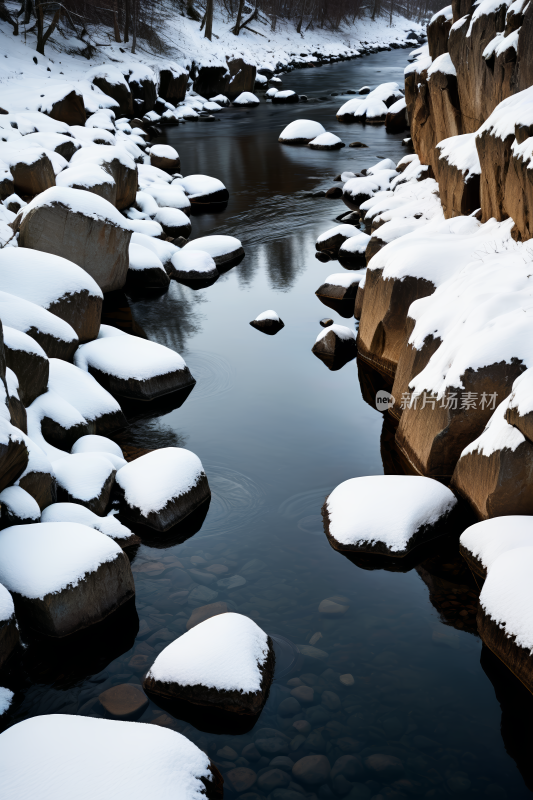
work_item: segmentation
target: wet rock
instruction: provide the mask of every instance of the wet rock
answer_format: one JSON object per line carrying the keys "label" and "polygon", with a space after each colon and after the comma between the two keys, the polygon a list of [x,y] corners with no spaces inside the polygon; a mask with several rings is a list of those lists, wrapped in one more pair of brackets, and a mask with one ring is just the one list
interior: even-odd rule
{"label": "wet rock", "polygon": [[218,592],[205,586],[197,586],[189,593],[187,600],[188,605],[192,606],[196,606],[197,603],[201,603],[209,605],[212,605],[218,596]]}
{"label": "wet rock", "polygon": [[[399,557],[403,557],[419,544],[449,532],[461,520],[454,519],[459,512],[456,498],[450,490],[435,480],[420,476],[388,475],[350,479],[339,485],[326,500],[322,510],[326,534],[333,548],[341,551],[371,553]],[[387,497],[387,506],[380,506],[380,513],[376,515],[375,492]],[[365,507],[372,509],[368,517],[365,513]],[[352,508],[357,508],[357,517],[353,516]]]}
{"label": "wet rock", "polygon": [[239,263],[244,256],[244,250],[240,241],[236,238],[231,236],[217,235],[201,237],[188,242],[182,249],[184,252],[197,251],[207,252],[213,259],[220,272],[224,271]]}
{"label": "wet rock", "polygon": [[405,771],[402,761],[398,758],[391,755],[376,754],[368,756],[365,760],[365,765],[376,777],[379,780],[386,783],[390,783],[403,777]]}
{"label": "wet rock", "polygon": [[153,145],[150,149],[150,164],[155,167],[170,172],[180,172],[180,158],[178,152],[172,147],[168,145],[163,145]]}
{"label": "wet rock", "polygon": [[284,326],[283,322],[276,312],[272,310],[268,310],[258,315],[258,316],[248,324],[260,331],[269,335],[274,335],[280,331]]}
{"label": "wet rock", "polygon": [[156,343],[123,333],[117,330],[117,335],[108,335],[81,346],[77,351],[74,359],[76,366],[89,372],[112,395],[134,400],[152,400],[195,384],[195,381],[181,356],[169,349]]}
{"label": "wet rock", "polygon": [[341,675],[339,679],[341,683],[345,686],[350,687],[348,686],[353,686],[355,682],[354,677],[350,673],[346,673],[346,674]]}
{"label": "wet rock", "polygon": [[14,604],[10,593],[4,586],[0,584],[0,669],[4,666],[9,658],[15,650],[20,640],[19,633],[16,622]]}
{"label": "wet rock", "polygon": [[126,221],[112,205],[94,194],[75,189],[53,187],[37,197],[20,212],[13,224],[20,233],[19,243],[21,247],[44,251],[69,260],[81,267],[93,277],[103,291],[110,291],[124,286],[128,264],[128,250],[131,234]]}
{"label": "wet rock", "polygon": [[106,714],[112,719],[123,720],[135,720],[140,717],[148,705],[148,699],[139,684],[126,683],[111,687],[103,692],[99,696],[99,701]]}
{"label": "wet rock", "polygon": [[347,327],[334,324],[326,329],[317,336],[312,352],[317,355],[332,362],[338,361],[345,363],[356,356],[357,350],[355,333]]}
{"label": "wet rock", "polygon": [[342,189],[339,187],[331,187],[331,188],[327,190],[323,196],[324,196],[329,199],[337,199],[342,197]]}
{"label": "wet rock", "polygon": [[338,776],[342,776],[350,781],[355,781],[363,779],[365,775],[365,769],[361,758],[354,755],[343,755],[336,760],[331,771],[331,779],[335,780]]}
{"label": "wet rock", "polygon": [[246,580],[244,577],[237,575],[232,576],[224,578],[217,580],[217,587],[222,590],[230,591],[234,589],[242,587],[246,584]]}
{"label": "wet rock", "polygon": [[111,493],[114,483],[116,471],[112,463],[104,455],[85,453],[68,455],[53,462],[54,472],[57,483],[57,496],[59,502],[67,502],[78,503],[84,506],[97,515],[102,516],[106,513],[110,505]]}
{"label": "wet rock", "polygon": [[238,793],[248,792],[256,782],[257,777],[255,772],[251,769],[243,767],[238,767],[228,771],[225,775],[225,779],[233,790]]}
{"label": "wet rock", "polygon": [[354,148],[368,148],[368,145],[361,142],[356,141],[351,143],[347,146]]}
{"label": "wet rock", "polygon": [[[298,686],[291,690],[291,694],[301,703],[305,705],[311,705],[314,701],[314,691],[312,687],[308,686]],[[302,733],[308,733],[309,723],[302,722],[298,730]]]}
{"label": "wet rock", "polygon": [[261,754],[254,743],[245,745],[242,751],[242,756],[252,763],[259,761],[261,757]]}
{"label": "wet rock", "polygon": [[330,318],[324,318],[322,319],[321,319],[319,324],[323,327],[326,328],[332,325],[333,325],[333,320]]}
{"label": "wet rock", "polygon": [[256,69],[255,65],[248,63],[243,57],[228,59],[228,67],[230,75],[225,93],[230,100],[236,98],[242,93],[252,93],[255,87],[256,75]]}
{"label": "wet rock", "polygon": [[[255,715],[260,711],[266,701],[274,670],[274,656],[271,640],[252,620],[239,614],[228,613],[211,617],[190,630],[162,651],[155,661],[147,675],[143,684],[145,691],[163,699],[185,700],[192,703],[211,706],[237,714]],[[207,653],[213,653],[213,659],[206,658]]]}
{"label": "wet rock", "polygon": [[330,691],[324,691],[321,696],[321,702],[323,706],[327,709],[331,711],[335,711],[339,709],[341,705],[340,697],[335,693]]}
{"label": "wet rock", "polygon": [[290,776],[286,771],[279,769],[270,769],[260,775],[257,782],[257,785],[260,790],[266,794],[269,794],[276,789],[284,788],[288,787],[290,780]]}
{"label": "wet rock", "polygon": [[233,101],[233,105],[239,107],[256,107],[260,102],[256,95],[251,92],[241,92]]}
{"label": "wet rock", "polygon": [[328,151],[341,149],[346,146],[339,137],[332,133],[326,132],[314,138],[308,145],[309,149],[322,150],[326,150]]}
{"label": "wet rock", "polygon": [[325,251],[334,255],[337,254],[342,244],[359,233],[359,231],[354,225],[339,225],[325,232],[319,236],[316,242],[316,250],[320,252]]}
{"label": "wet rock", "polygon": [[330,775],[331,767],[328,758],[324,755],[308,755],[296,762],[292,770],[292,775],[295,781],[309,787],[322,785],[327,783]]}
{"label": "wet rock", "polygon": [[192,282],[205,284],[213,282],[220,276],[215,262],[209,253],[199,250],[190,250],[184,249],[177,252],[172,256],[169,271],[170,276],[179,282]]}
{"label": "wet rock", "polygon": [[12,593],[19,622],[47,636],[63,637],[102,620],[134,596],[135,590],[129,560],[118,545],[102,534],[84,526],[72,523],[39,523],[8,528],[0,532],[0,580]]}
{"label": "wet rock", "polygon": [[329,616],[339,616],[344,614],[349,610],[349,606],[343,603],[338,602],[340,598],[327,598],[322,600],[318,608],[319,613]]}

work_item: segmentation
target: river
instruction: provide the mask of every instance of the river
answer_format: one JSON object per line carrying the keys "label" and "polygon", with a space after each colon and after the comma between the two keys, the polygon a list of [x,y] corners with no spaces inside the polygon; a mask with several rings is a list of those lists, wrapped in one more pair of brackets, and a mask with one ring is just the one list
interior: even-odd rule
{"label": "river", "polygon": [[[322,100],[288,107],[263,103],[251,110],[224,109],[216,122],[192,122],[166,130],[166,141],[178,149],[184,174],[203,173],[221,178],[231,194],[225,211],[192,217],[194,237],[213,232],[236,235],[242,241],[247,257],[210,287],[197,292],[173,282],[166,296],[130,300],[134,314],[150,338],[181,352],[198,383],[181,408],[136,421],[122,441],[144,448],[169,445],[186,446],[201,458],[214,495],[202,529],[186,541],[163,549],[142,545],[135,556],[136,604],[141,626],[135,642],[97,641],[85,664],[49,677],[42,656],[36,670],[28,654],[14,713],[15,721],[46,712],[100,715],[97,694],[116,683],[140,683],[146,667],[165,644],[183,632],[192,609],[208,601],[190,601],[186,592],[203,584],[175,583],[183,571],[218,564],[246,580],[232,590],[206,587],[231,609],[250,616],[267,632],[319,651],[298,659],[290,674],[282,674],[290,659],[290,643],[279,655],[279,671],[265,708],[253,731],[241,736],[199,731],[194,723],[161,718],[163,712],[150,702],[140,721],[170,724],[204,748],[225,773],[238,765],[259,773],[258,781],[245,791],[248,800],[266,797],[278,785],[274,800],[298,800],[298,788],[267,773],[309,753],[326,753],[332,765],[343,755],[389,755],[388,774],[365,770],[318,790],[319,800],[421,797],[529,798],[527,767],[531,697],[483,647],[475,628],[476,588],[456,550],[440,552],[405,573],[357,566],[328,546],[319,512],[327,494],[344,479],[394,471],[391,431],[381,414],[365,401],[373,379],[353,361],[332,372],[310,352],[323,316],[353,327],[319,302],[314,293],[330,273],[343,271],[336,261],[324,264],[315,259],[315,240],[346,209],[342,201],[308,197],[310,192],[329,188],[336,173],[370,166],[383,156],[398,161],[406,152],[399,136],[387,135],[382,127],[338,124],[334,113],[347,98],[343,91],[394,80],[402,84],[408,50],[395,50],[348,62],[293,72],[283,77],[283,86]],[[303,117],[317,120],[347,143],[360,140],[369,148],[323,152],[280,145],[276,138],[289,121]],[[314,704],[287,716],[290,677],[314,688]],[[248,322],[265,309],[275,309],[286,325],[277,336],[266,336],[250,327]],[[277,752],[256,762],[240,753],[258,738],[275,737],[271,729],[283,732]],[[348,611],[330,618],[317,612],[321,600],[340,596]],[[305,720],[303,744],[293,722]],[[340,674],[354,677],[350,686],[339,682]],[[238,793],[226,784],[227,798]],[[275,754],[286,761],[269,764]]]}

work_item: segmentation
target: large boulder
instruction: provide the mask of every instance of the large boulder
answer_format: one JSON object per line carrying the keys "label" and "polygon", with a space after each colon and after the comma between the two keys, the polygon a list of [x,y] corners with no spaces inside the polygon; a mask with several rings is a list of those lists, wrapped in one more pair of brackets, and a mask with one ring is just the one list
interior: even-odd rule
{"label": "large boulder", "polygon": [[86,270],[104,292],[122,288],[125,282],[128,265],[128,248],[132,232],[127,221],[110,203],[92,193],[71,188],[53,187],[32,200],[17,216],[15,224],[20,233],[19,243],[21,247],[39,250],[68,259]]}
{"label": "large boulder", "polygon": [[123,71],[129,86],[133,99],[134,112],[138,115],[143,115],[153,110],[156,103],[157,95],[157,80],[155,74],[151,68],[139,62],[134,62],[123,66]]}
{"label": "large boulder", "polygon": [[[155,253],[147,248],[137,244],[130,244],[129,249],[129,266],[126,283],[126,288],[130,290],[137,291],[148,289],[164,290],[168,288],[170,281],[169,277],[161,261]],[[171,209],[177,213],[182,213],[175,210]]]}
{"label": "large boulder", "polygon": [[15,481],[15,485],[19,486],[33,498],[42,510],[56,500],[56,487],[54,471],[50,461],[41,447],[28,436],[22,435],[23,441],[26,446],[27,454],[27,463],[19,478]]}
{"label": "large boulder", "polygon": [[54,357],[70,361],[79,344],[79,340],[73,328],[63,320],[36,304],[6,292],[0,292],[0,318],[4,320],[7,326],[27,335],[37,342],[49,358]]}
{"label": "large boulder", "polygon": [[68,125],[84,125],[86,120],[86,115],[83,96],[76,88],[68,84],[63,83],[46,89],[44,95],[41,95],[39,111],[48,115],[53,119],[66,123]]}
{"label": "large boulder", "polygon": [[243,92],[254,92],[256,73],[256,66],[246,62],[243,57],[228,59],[228,67],[230,75],[224,93],[231,101]]}
{"label": "large boulder", "polygon": [[94,339],[98,334],[100,324],[103,295],[96,281],[83,268],[61,256],[43,252],[38,248],[20,247],[3,249],[0,253],[0,283],[3,290],[40,306],[69,325],[75,331],[81,343]]}
{"label": "large boulder", "polygon": [[82,148],[71,158],[71,167],[85,167],[90,174],[96,164],[112,176],[116,185],[116,207],[120,210],[128,208],[134,204],[138,186],[138,173],[136,163],[125,147],[121,145],[112,146],[104,145],[93,145],[95,146]]}
{"label": "large boulder", "polygon": [[176,105],[185,99],[189,74],[188,70],[173,62],[167,62],[160,68],[159,75],[159,96],[168,102]]}
{"label": "large boulder", "polygon": [[177,178],[172,182],[172,186],[180,186],[193,205],[207,205],[227,202],[229,198],[229,193],[224,184],[218,179],[209,176],[196,174],[198,175],[190,175],[184,178]]}
{"label": "large boulder", "polygon": [[102,168],[93,165],[89,168],[83,164],[79,165],[66,169],[59,174],[56,179],[56,185],[58,186],[83,190],[92,192],[101,197],[116,207],[117,187],[114,177]]}
{"label": "large boulder", "polygon": [[452,136],[439,142],[437,146],[438,162],[438,178],[441,203],[446,218],[457,216],[468,216],[480,208],[480,178],[481,168],[476,147],[475,134],[464,134]]}
{"label": "large boulder", "polygon": [[221,235],[210,235],[201,237],[188,242],[183,246],[182,250],[186,252],[199,250],[207,253],[212,257],[220,272],[224,271],[238,264],[244,257],[245,253],[241,243],[236,237]]}
{"label": "large boulder", "polygon": [[38,523],[7,528],[0,532],[0,580],[12,594],[19,623],[47,636],[60,638],[80,630],[102,620],[134,596],[135,588],[129,560],[120,547],[108,537],[88,527],[74,523]]}
{"label": "large boulder", "polygon": [[430,57],[434,60],[439,56],[447,52],[448,48],[448,38],[453,19],[452,5],[442,9],[433,15],[428,25],[427,30],[429,53]]}
{"label": "large boulder", "polygon": [[504,553],[517,548],[533,546],[533,517],[521,515],[511,515],[507,516],[499,516],[476,523],[468,527],[462,534],[460,538],[460,552],[474,574],[485,580],[488,573],[498,558]]}
{"label": "large boulder", "polygon": [[230,75],[228,68],[223,65],[207,65],[199,67],[193,84],[194,91],[201,96],[210,98],[218,94],[224,94],[226,89],[228,79]]}
{"label": "large boulder", "polygon": [[181,521],[209,498],[211,493],[207,479],[200,460],[194,453],[182,448],[169,447],[153,451],[136,459],[120,469],[116,476],[116,486],[120,498],[123,517],[131,523],[144,525],[162,533]]}
{"label": "large boulder", "polygon": [[9,172],[12,182],[13,190],[22,195],[36,195],[55,185],[55,174],[52,163],[48,154],[42,147],[28,148],[17,150],[16,143],[3,144],[0,150],[0,159]]}
{"label": "large boulder", "polygon": [[4,344],[7,367],[13,370],[18,379],[20,398],[24,406],[28,406],[41,394],[47,391],[49,372],[49,360],[43,349],[33,338],[22,332],[6,325],[3,329]]}
{"label": "large boulder", "polygon": [[274,674],[275,658],[271,638],[249,618],[235,613],[228,612],[211,617],[196,625],[165,648],[158,656],[147,674],[143,684],[145,691],[159,701],[183,700],[197,705],[206,706],[241,715],[258,715],[265,703]]}
{"label": "large boulder", "polygon": [[114,66],[108,64],[104,64],[90,70],[86,73],[85,78],[100,89],[108,96],[113,98],[119,104],[119,115],[130,118],[133,116],[133,97],[129,85],[121,71]]}
{"label": "large boulder", "polygon": [[[118,787],[114,792],[118,800],[127,797],[146,797],[169,798],[178,786],[186,797],[201,800],[223,800],[223,779],[217,768],[202,750],[180,733],[158,724],[139,724],[135,722],[94,718],[84,716],[53,714],[32,717],[11,727],[0,736],[0,767],[6,796],[14,798],[29,797],[38,784],[40,800],[70,800],[75,796],[86,798],[105,797],[111,780]],[[27,747],[36,755],[29,764],[24,756]],[[64,762],[59,770],[56,761],[58,751],[63,754]]]}
{"label": "large boulder", "polygon": [[59,458],[53,462],[54,471],[57,485],[57,497],[59,502],[80,504],[98,516],[104,516],[109,509],[116,471],[113,461],[103,453],[76,453]]}

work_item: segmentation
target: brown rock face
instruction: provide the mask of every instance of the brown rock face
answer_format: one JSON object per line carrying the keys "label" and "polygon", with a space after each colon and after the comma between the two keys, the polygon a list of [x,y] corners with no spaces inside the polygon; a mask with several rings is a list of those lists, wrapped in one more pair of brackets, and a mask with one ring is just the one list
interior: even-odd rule
{"label": "brown rock face", "polygon": [[[38,153],[32,163],[25,163],[17,161],[11,162],[9,166],[13,179],[14,188],[17,193],[21,195],[36,195],[55,185],[55,176],[53,168],[48,156],[44,153]],[[28,161],[31,159],[26,155],[24,159]]]}
{"label": "brown rock face", "polygon": [[176,159],[172,159],[152,154],[150,156],[150,164],[155,167],[169,172],[180,172],[180,161],[179,157]]}
{"label": "brown rock face", "polygon": [[455,468],[451,484],[454,489],[469,502],[481,520],[499,516],[520,514],[527,515],[533,514],[533,444],[526,439],[514,450],[507,448],[496,451],[489,456],[482,455],[479,451],[468,453],[460,458]]}
{"label": "brown rock face", "polygon": [[100,565],[96,571],[89,573],[75,586],[64,589],[57,593],[45,595],[42,599],[31,599],[13,592],[17,618],[23,624],[44,635],[59,638],[66,636],[90,626],[102,620],[133,597],[135,593],[135,587],[128,557],[121,551],[114,560]]}
{"label": "brown rock face", "polygon": [[254,92],[256,73],[256,67],[247,63],[241,58],[228,60],[228,66],[230,73],[226,91],[224,93],[231,101],[243,92]]}
{"label": "brown rock face", "polygon": [[513,232],[513,238],[524,241],[533,237],[533,172],[530,167],[530,159],[527,154],[517,154],[511,153],[505,183],[504,207],[503,212],[514,220],[516,226]]}
{"label": "brown rock face", "polygon": [[91,294],[86,290],[82,290],[74,294],[66,293],[60,298],[52,303],[48,309],[51,313],[67,322],[75,331],[78,336],[80,343],[90,341],[97,337],[101,322],[103,298]]}
{"label": "brown rock face", "polygon": [[46,111],[47,115],[54,119],[65,123],[69,125],[77,125],[84,126],[86,121],[86,114],[82,95],[73,90],[51,105],[50,109]]}
{"label": "brown rock face", "polygon": [[[481,135],[476,137],[476,143],[481,167],[480,186],[480,200],[482,212],[482,223],[493,217],[500,221],[507,218],[508,214],[505,209],[505,194],[507,174],[511,160],[511,148],[515,138],[514,133],[502,139],[488,131],[484,131]],[[519,180],[517,175],[514,185]]]}
{"label": "brown rock face", "polygon": [[429,52],[430,56],[434,60],[441,55],[448,51],[448,38],[452,22],[452,18],[447,19],[445,14],[441,13],[428,25],[427,32]]}
{"label": "brown rock face", "polygon": [[441,156],[438,160],[439,192],[445,218],[449,218],[457,216],[468,216],[481,206],[480,193],[480,174],[464,173]]}
{"label": "brown rock face", "polygon": [[19,480],[18,485],[34,498],[42,510],[56,501],[57,497],[56,483],[53,475],[49,472],[41,472],[38,467],[33,465],[30,452],[30,460],[24,474]]}
{"label": "brown rock face", "polygon": [[354,319],[360,320],[361,317],[364,298],[364,293],[365,289],[364,286],[359,285],[356,296],[355,300],[354,309]]}
{"label": "brown rock face", "polygon": [[388,133],[401,133],[404,131],[409,129],[406,106],[399,111],[395,112],[388,112],[385,119],[385,128]]}
{"label": "brown rock face", "polygon": [[6,364],[16,375],[19,381],[19,393],[21,400],[26,407],[30,405],[36,397],[47,391],[49,371],[49,361],[45,356],[31,351],[19,349],[7,344],[5,348]]}
{"label": "brown rock face", "polygon": [[339,300],[353,300],[354,302],[358,289],[358,283],[354,283],[347,287],[335,284],[327,283],[323,283],[315,293],[319,297],[329,298]]}
{"label": "brown rock face", "polygon": [[187,84],[189,75],[187,71],[178,74],[170,67],[161,70],[159,74],[160,83],[159,90],[159,95],[165,100],[175,105],[185,99]]}
{"label": "brown rock face", "polygon": [[101,219],[95,219],[73,210],[59,201],[48,206],[38,206],[26,214],[20,225],[19,245],[64,257],[86,270],[95,280],[104,292],[120,288],[124,285],[129,264],[129,245],[132,232]]}
{"label": "brown rock face", "polygon": [[363,304],[358,337],[358,350],[360,358],[389,377],[394,378],[399,359],[407,343],[409,335],[406,324],[408,308],[414,300],[431,295],[434,291],[434,286],[429,280],[409,276],[401,280],[388,279],[383,281],[381,269],[367,271]]}
{"label": "brown rock face", "polygon": [[437,142],[433,117],[431,111],[431,103],[426,70],[420,72],[412,71],[405,76],[405,94],[408,115],[411,125],[411,133],[414,150],[418,155],[422,164],[429,164],[433,166],[435,146]]}
{"label": "brown rock face", "polygon": [[[462,116],[459,101],[457,78],[452,74],[438,71],[431,74],[428,84],[430,99],[430,112],[432,116],[436,142],[437,143],[447,138],[463,133]],[[425,162],[431,164],[436,176],[440,167],[437,153],[433,153],[431,161]]]}
{"label": "brown rock face", "polygon": [[510,637],[485,611],[481,605],[478,610],[477,621],[478,631],[485,645],[497,656],[526,687],[533,694],[533,662],[529,648],[523,648],[517,644],[514,636]]}
{"label": "brown rock face", "polygon": [[408,317],[406,323],[406,344],[400,355],[391,392],[395,400],[394,405],[388,409],[390,414],[398,421],[402,414],[402,397],[409,392],[409,385],[412,379],[426,367],[431,357],[437,350],[441,343],[440,337],[427,336],[420,351],[408,343],[415,321]]}
{"label": "brown rock face", "polygon": [[0,442],[0,491],[15,482],[27,466],[28,460],[28,451],[24,441],[16,441],[16,428],[11,428],[14,436],[10,436],[6,444]]}
{"label": "brown rock face", "polygon": [[[480,436],[494,409],[488,400],[483,409],[479,401],[474,408],[460,408],[462,395],[466,392],[473,392],[478,399],[484,393],[488,396],[496,394],[496,405],[504,400],[510,393],[514,381],[524,370],[524,366],[514,358],[511,364],[501,362],[476,370],[467,369],[461,378],[464,388],[449,387],[443,399],[433,402],[428,394],[424,407],[424,397],[418,399],[416,407],[404,409],[396,435],[396,441],[400,450],[419,474],[442,480],[450,479],[461,454],[465,447]],[[453,408],[454,402],[453,394],[457,399],[457,409]]]}
{"label": "brown rock face", "polygon": [[208,99],[218,94],[224,94],[227,86],[227,74],[228,70],[222,66],[204,66],[199,68],[193,86],[195,92]]}
{"label": "brown rock face", "polygon": [[270,637],[268,637],[269,648],[266,662],[258,668],[262,672],[260,690],[256,692],[227,691],[201,685],[185,686],[175,683],[164,683],[147,676],[143,683],[143,687],[148,694],[170,701],[184,701],[197,705],[206,706],[241,715],[255,716],[260,712],[266,701],[274,673],[275,663],[274,649]]}
{"label": "brown rock face", "polygon": [[19,643],[20,639],[19,633],[14,616],[12,616],[9,620],[0,621],[0,669],[4,665]]}
{"label": "brown rock face", "polygon": [[521,17],[523,17],[523,21],[520,33],[519,40],[517,58],[517,90],[521,91],[533,85],[533,7],[530,5],[523,4],[522,8],[526,9],[525,14],[520,13],[516,22],[521,23]]}

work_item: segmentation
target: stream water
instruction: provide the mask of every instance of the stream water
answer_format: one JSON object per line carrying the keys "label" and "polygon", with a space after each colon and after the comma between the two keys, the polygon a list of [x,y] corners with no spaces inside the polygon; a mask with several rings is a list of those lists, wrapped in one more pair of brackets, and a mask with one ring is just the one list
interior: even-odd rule
{"label": "stream water", "polygon": [[[97,696],[114,683],[138,683],[158,652],[184,630],[193,608],[220,600],[278,636],[278,672],[267,703],[253,731],[239,735],[205,732],[200,719],[175,720],[151,702],[139,720],[172,726],[205,748],[224,774],[239,765],[256,772],[255,784],[224,787],[229,798],[241,791],[251,800],[272,794],[272,800],[296,800],[311,791],[321,800],[453,796],[514,799],[531,796],[531,697],[483,646],[475,630],[477,590],[455,547],[437,551],[405,573],[356,565],[329,547],[319,514],[327,493],[347,478],[394,471],[393,433],[382,416],[366,401],[376,380],[353,361],[332,372],[310,352],[323,316],[353,326],[319,303],[314,293],[330,273],[343,271],[337,262],[322,264],[315,259],[315,240],[346,209],[341,201],[312,198],[307,193],[331,186],[336,173],[368,167],[384,156],[397,161],[405,153],[400,136],[387,135],[382,127],[339,124],[334,116],[348,89],[393,80],[402,83],[407,51],[399,50],[283,76],[283,86],[322,100],[292,107],[261,103],[255,110],[225,109],[216,122],[201,121],[167,129],[166,140],[178,149],[184,174],[203,173],[221,178],[231,194],[225,211],[193,217],[193,237],[212,232],[233,234],[243,241],[246,258],[207,289],[195,291],[173,282],[167,295],[131,300],[132,312],[150,338],[181,352],[198,383],[181,408],[134,422],[122,442],[144,448],[171,445],[187,446],[201,458],[212,490],[212,502],[200,531],[183,543],[160,549],[142,544],[133,561],[140,628],[136,638],[103,635],[80,653],[76,663],[27,648],[17,683],[17,696],[9,723],[46,712],[103,715]],[[347,143],[362,140],[369,148],[324,152],[279,145],[277,136],[289,121],[303,117],[317,120]],[[342,755],[357,755],[361,760],[322,788],[291,784],[290,763],[310,753],[326,754],[332,766]],[[272,307],[286,325],[275,337],[262,335],[247,324],[259,313]],[[287,702],[296,678],[315,691],[309,705]],[[317,611],[321,601],[334,596],[349,609],[340,616],[327,617]],[[362,765],[372,754],[383,754],[382,769],[373,771]],[[291,666],[291,643],[312,647]],[[204,571],[215,563],[227,568],[215,576]],[[231,590],[216,581],[239,575]]]}

